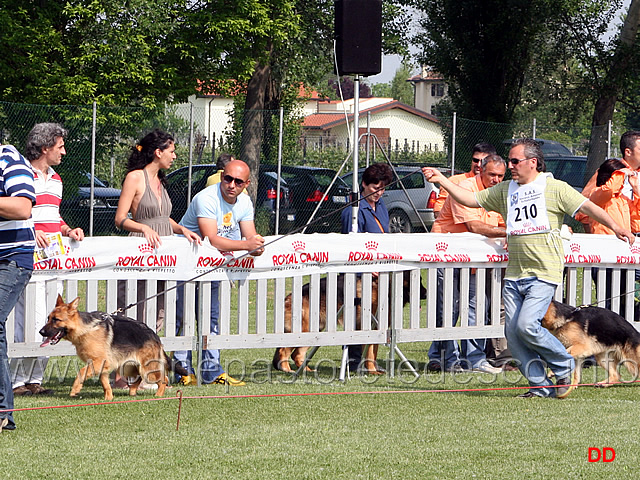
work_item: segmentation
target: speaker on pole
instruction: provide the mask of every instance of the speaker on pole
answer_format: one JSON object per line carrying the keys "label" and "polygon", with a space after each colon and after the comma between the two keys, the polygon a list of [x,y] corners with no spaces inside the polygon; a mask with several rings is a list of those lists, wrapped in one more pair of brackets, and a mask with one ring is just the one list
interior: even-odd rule
{"label": "speaker on pole", "polygon": [[335,0],[335,25],[334,30],[336,42],[336,48],[337,66],[339,74],[375,75],[381,72],[382,54],[382,0]]}

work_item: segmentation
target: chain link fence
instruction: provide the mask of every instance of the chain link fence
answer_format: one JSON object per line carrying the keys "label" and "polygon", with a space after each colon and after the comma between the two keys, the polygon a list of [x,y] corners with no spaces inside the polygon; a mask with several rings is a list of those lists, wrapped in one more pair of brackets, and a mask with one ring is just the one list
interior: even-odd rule
{"label": "chain link fence", "polygon": [[[217,107],[209,101],[149,108],[32,105],[0,102],[0,142],[13,144],[23,152],[27,134],[34,124],[41,122],[58,122],[68,129],[67,153],[57,170],[65,183],[61,212],[68,225],[79,226],[92,235],[123,234],[114,227],[115,212],[130,150],[142,136],[155,127],[171,132],[176,140],[177,159],[169,173],[170,191],[174,205],[174,218],[179,220],[190,199],[205,186],[207,177],[215,171],[215,160],[220,153],[229,152],[238,155],[241,150],[243,113],[235,114],[232,102]],[[324,124],[308,125],[309,110],[296,109],[289,111],[263,111],[263,132],[256,195],[256,222],[258,231],[265,233],[284,233],[305,226],[318,205],[314,218],[322,217],[346,204],[350,189],[340,178],[335,181],[325,198],[324,194],[338,171],[342,177],[353,171],[353,124],[348,124],[343,114],[337,112]],[[441,118],[438,123],[416,112],[390,110],[374,114],[363,114],[360,119],[358,156],[360,169],[374,162],[389,162],[395,166],[437,166],[450,171],[469,171],[472,146],[481,141],[492,143],[505,158],[511,138],[530,136],[559,143],[573,156],[572,161],[560,161],[559,171],[566,165],[581,167],[561,177],[574,185],[581,185],[589,142],[590,130],[567,127],[536,125],[535,119],[528,124],[508,125],[454,118]],[[610,137],[608,156],[620,156],[617,146],[620,135],[627,129],[620,125],[603,126],[602,134]],[[340,231],[339,215],[329,215],[329,219],[321,219],[306,231]],[[91,170],[95,175],[93,204],[90,196]],[[276,165],[280,159],[285,168],[281,173],[279,185]],[[191,177],[187,174],[191,163]]]}

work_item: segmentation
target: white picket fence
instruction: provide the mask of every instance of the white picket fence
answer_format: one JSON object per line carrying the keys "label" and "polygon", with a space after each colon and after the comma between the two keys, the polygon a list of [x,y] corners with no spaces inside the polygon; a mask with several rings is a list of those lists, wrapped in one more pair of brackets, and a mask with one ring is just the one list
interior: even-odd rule
{"label": "white picket fence", "polygon": [[[345,288],[344,325],[339,324],[337,300],[337,272],[328,272],[326,299],[327,325],[322,332],[319,328],[318,315],[320,308],[320,280],[322,273],[281,278],[235,281],[221,281],[219,335],[212,335],[209,328],[210,289],[208,281],[203,281],[196,301],[196,281],[185,284],[184,333],[175,336],[176,298],[176,281],[166,281],[164,330],[160,332],[166,350],[217,348],[225,350],[267,348],[287,346],[321,346],[355,344],[395,344],[469,338],[493,338],[503,336],[503,327],[500,323],[502,263],[417,263],[411,271],[410,301],[405,310],[402,304],[402,272],[386,272],[384,263],[380,265],[378,323],[371,322],[371,273],[362,273],[363,293],[361,301],[363,316],[362,328],[356,331],[354,316],[355,273],[346,274]],[[634,285],[634,270],[621,270],[621,264],[573,264],[566,270],[565,287],[556,291],[556,299],[575,305],[590,302],[592,289],[591,267],[600,266],[597,282],[600,286],[600,301],[604,302],[605,267],[615,268],[612,278],[613,292],[619,292],[621,275],[627,275],[627,285]],[[67,341],[41,349],[41,338],[36,335],[34,325],[44,325],[46,318],[35,318],[33,311],[35,287],[32,282],[26,288],[26,342],[14,343],[14,313],[7,319],[8,357],[18,357],[74,355],[76,351]],[[117,280],[103,280],[89,276],[87,280],[66,280],[64,284],[66,300],[81,296],[85,310],[115,312],[117,305]],[[489,321],[484,325],[484,295],[477,295],[477,326],[468,326],[468,286],[471,278],[476,279],[476,292],[490,292],[491,305]],[[445,268],[444,325],[436,329],[436,305],[438,300],[436,284],[437,268]],[[302,285],[308,281],[310,285],[311,324],[309,332],[301,332]],[[460,268],[460,320],[457,326],[452,326],[453,282],[454,268]],[[284,333],[284,298],[290,294],[293,302],[292,333]],[[48,310],[53,308],[56,298],[56,280],[46,282]],[[155,330],[156,300],[147,302],[146,323]],[[157,274],[144,281],[146,298],[157,294]],[[136,302],[138,281],[127,280],[127,304]],[[625,317],[638,328],[637,322],[633,322],[633,291],[627,297]],[[427,300],[419,300],[421,278],[427,290]],[[619,310],[619,298],[613,298],[612,310]],[[127,311],[127,316],[136,317],[136,307]],[[470,277],[471,269],[477,269],[477,275]]]}

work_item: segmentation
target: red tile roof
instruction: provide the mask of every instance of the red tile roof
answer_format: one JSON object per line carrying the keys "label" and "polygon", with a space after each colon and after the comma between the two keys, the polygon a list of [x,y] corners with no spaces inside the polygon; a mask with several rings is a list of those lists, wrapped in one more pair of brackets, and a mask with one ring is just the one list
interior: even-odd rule
{"label": "red tile roof", "polygon": [[[304,128],[315,130],[328,130],[337,126],[345,124],[345,117],[344,113],[317,113],[304,117],[302,124]],[[369,112],[373,115],[379,113],[389,110],[395,109],[399,109],[437,123],[440,121],[436,117],[423,111],[397,101],[393,101],[374,107],[360,111],[361,117]],[[349,122],[353,121],[354,116],[351,112],[348,116]]]}

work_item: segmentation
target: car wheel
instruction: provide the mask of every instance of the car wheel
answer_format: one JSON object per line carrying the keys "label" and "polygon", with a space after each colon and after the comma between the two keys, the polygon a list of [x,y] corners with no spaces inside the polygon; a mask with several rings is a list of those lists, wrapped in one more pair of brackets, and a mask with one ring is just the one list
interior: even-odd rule
{"label": "car wheel", "polygon": [[389,231],[392,233],[412,233],[412,226],[409,218],[403,211],[395,210],[389,213]]}

